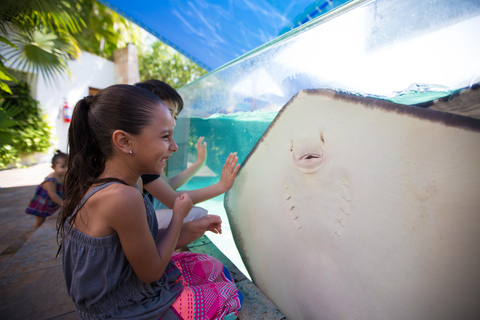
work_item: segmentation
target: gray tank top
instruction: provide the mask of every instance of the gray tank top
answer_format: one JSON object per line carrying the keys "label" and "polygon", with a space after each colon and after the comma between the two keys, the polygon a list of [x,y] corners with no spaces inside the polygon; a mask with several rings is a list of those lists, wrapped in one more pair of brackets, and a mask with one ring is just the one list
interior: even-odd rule
{"label": "gray tank top", "polygon": [[[175,283],[181,272],[170,262],[161,278],[154,282],[149,284],[144,283],[139,280],[131,267],[123,252],[119,238],[116,233],[103,237],[91,237],[70,226],[70,217],[65,224],[65,233],[67,234],[62,243],[62,261],[65,280],[68,292],[75,305],[77,316],[81,319],[164,319],[179,319],[170,308],[182,288],[181,281]],[[153,237],[156,241],[158,227],[154,209],[148,197],[144,196],[148,224]],[[81,204],[85,203],[93,194],[115,182],[111,182],[93,188],[82,200]]]}

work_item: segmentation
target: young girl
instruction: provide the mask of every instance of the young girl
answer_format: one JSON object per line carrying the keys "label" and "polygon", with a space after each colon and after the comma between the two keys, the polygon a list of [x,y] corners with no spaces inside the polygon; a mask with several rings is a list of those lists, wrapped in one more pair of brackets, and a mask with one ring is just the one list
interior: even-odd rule
{"label": "young girl", "polygon": [[[59,216],[58,234],[61,239],[62,261],[67,290],[76,307],[77,316],[81,319],[222,319],[230,313],[237,314],[241,304],[241,297],[228,272],[219,261],[205,255],[188,252],[174,253],[175,248],[190,240],[189,230],[183,227],[182,221],[193,206],[188,194],[183,194],[174,201],[172,218],[168,227],[161,237],[157,237],[158,225],[151,202],[138,189],[136,183],[141,174],[160,174],[171,154],[178,149],[172,137],[172,121],[168,109],[160,99],[146,90],[128,85],[113,85],[79,101],[75,107],[69,130],[69,168],[66,175],[66,192],[68,196]],[[238,167],[235,158],[225,166],[232,176],[237,174]]]}
{"label": "young girl", "polygon": [[53,215],[63,204],[63,200],[62,198],[64,191],[63,183],[67,167],[67,155],[59,150],[58,149],[52,159],[52,168],[54,172],[48,175],[42,183],[35,189],[35,194],[25,212],[36,216],[36,219],[34,223],[34,227],[37,228],[44,223],[46,217]]}

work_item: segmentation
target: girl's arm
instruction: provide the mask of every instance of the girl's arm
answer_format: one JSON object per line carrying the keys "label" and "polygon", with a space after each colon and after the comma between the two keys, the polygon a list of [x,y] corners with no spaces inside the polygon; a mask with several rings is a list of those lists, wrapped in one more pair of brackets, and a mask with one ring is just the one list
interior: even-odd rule
{"label": "girl's arm", "polygon": [[177,249],[181,248],[200,238],[206,231],[210,231],[216,234],[221,234],[222,232],[221,225],[222,221],[220,217],[216,215],[210,214],[195,220],[184,223],[183,224],[177,243],[176,248]]}
{"label": "girl's arm", "polygon": [[197,150],[197,160],[189,167],[180,173],[171,178],[167,178],[168,183],[174,191],[181,186],[190,180],[204,165],[206,161],[207,153],[206,149],[207,143],[203,141],[205,137],[200,137],[198,141],[196,146]]}
{"label": "girl's arm", "polygon": [[43,183],[43,187],[47,192],[51,200],[55,202],[57,204],[61,206],[63,205],[63,200],[56,192],[56,186],[55,182],[50,181],[46,181]]}
{"label": "girl's arm", "polygon": [[220,217],[216,215],[208,215],[203,217],[183,224],[183,226],[178,240],[176,249],[181,248],[200,238],[206,231],[210,231],[216,234],[222,234],[221,225],[222,221]]}
{"label": "girl's arm", "polygon": [[182,221],[191,209],[192,205],[188,195],[184,195],[175,201],[174,212],[170,224],[158,243],[155,243],[147,222],[145,208],[142,195],[134,187],[123,186],[117,189],[114,196],[104,197],[102,201],[103,212],[108,212],[107,217],[107,222],[118,235],[125,255],[137,276],[143,283],[150,283],[156,281],[161,277],[165,270],[176,246],[179,235],[183,225]]}
{"label": "girl's arm", "polygon": [[179,196],[183,193],[187,193],[194,204],[210,199],[227,191],[233,186],[239,167],[237,164],[238,158],[235,153],[231,153],[227,158],[223,167],[220,180],[219,182],[209,186],[197,190],[177,192],[171,188],[167,182],[160,177],[149,183],[144,185],[144,188],[154,197],[169,208],[172,208],[175,200]]}
{"label": "girl's arm", "polygon": [[[192,208],[193,205],[187,193],[182,195],[176,199],[174,204],[173,211],[172,219],[169,225],[163,235],[158,235],[157,246],[159,252],[165,250],[169,250],[175,249],[182,246],[178,246],[178,241],[181,236],[183,227],[183,220],[188,214]],[[175,218],[180,219],[181,227],[179,234],[176,235],[176,239],[175,243],[171,243],[164,240],[170,237],[169,233],[172,232],[170,226],[174,223],[173,220]],[[191,232],[191,230],[186,230],[186,232]],[[197,239],[191,240],[193,241]]]}

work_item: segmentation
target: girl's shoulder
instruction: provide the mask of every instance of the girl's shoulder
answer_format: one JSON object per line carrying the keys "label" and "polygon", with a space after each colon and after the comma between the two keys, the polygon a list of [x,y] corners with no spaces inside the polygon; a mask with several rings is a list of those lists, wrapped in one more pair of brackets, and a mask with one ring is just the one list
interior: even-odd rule
{"label": "girl's shoulder", "polygon": [[[130,197],[134,197],[140,191],[134,187],[120,183],[111,183],[105,186],[101,186],[99,190],[95,191],[92,197],[101,198],[107,197],[108,198],[113,197],[117,198]],[[95,189],[100,186],[93,186],[90,190]]]}
{"label": "girl's shoulder", "polygon": [[89,201],[91,204],[95,204],[107,209],[107,211],[122,211],[126,208],[130,207],[132,203],[138,202],[138,199],[143,199],[141,192],[137,188],[119,183],[113,183],[96,192]]}
{"label": "girl's shoulder", "polygon": [[92,204],[102,216],[106,224],[108,225],[117,232],[128,229],[129,226],[135,225],[135,220],[146,218],[146,210],[142,193],[134,187],[120,184],[113,184],[98,192],[98,195],[94,200]]}
{"label": "girl's shoulder", "polygon": [[54,178],[55,178],[55,172],[52,172],[48,175],[47,175],[45,179]]}
{"label": "girl's shoulder", "polygon": [[[117,224],[127,225],[131,223],[127,218],[132,215],[137,217],[136,213],[143,211],[140,203],[143,199],[140,192],[133,187],[124,185],[119,183],[115,183],[99,188],[93,188],[87,193],[84,204],[77,213],[81,219],[76,219],[75,228],[93,237],[102,237],[110,234],[117,229]],[[88,228],[82,221],[88,221]]]}
{"label": "girl's shoulder", "polygon": [[52,173],[45,177],[44,182],[51,182],[58,183],[57,179],[55,178],[55,174],[53,171]]}

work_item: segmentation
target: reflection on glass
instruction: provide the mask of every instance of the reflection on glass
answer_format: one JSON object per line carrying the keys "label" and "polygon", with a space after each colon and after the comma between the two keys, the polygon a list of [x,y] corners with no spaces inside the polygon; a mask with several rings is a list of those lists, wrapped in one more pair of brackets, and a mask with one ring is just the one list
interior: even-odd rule
{"label": "reflection on glass", "polygon": [[302,89],[321,88],[330,88],[356,94],[377,97],[400,103],[413,105],[448,95],[458,90],[480,82],[480,2],[476,0],[453,2],[447,0],[431,1],[405,1],[379,0],[375,1],[353,1],[304,25],[216,70],[180,90],[185,102],[185,109],[180,116],[190,118],[189,137],[189,156],[195,156],[194,143],[199,136],[205,136],[209,146],[207,164],[215,173],[220,174],[223,159],[229,152],[238,151],[241,161],[245,158],[281,107]]}
{"label": "reflection on glass", "polygon": [[[413,105],[446,96],[480,82],[480,0],[451,1],[447,0],[428,1],[408,0],[378,0],[374,1],[353,1],[291,31],[273,41],[214,71],[180,90],[185,102],[185,108],[181,115],[185,123],[182,142],[188,147],[189,161],[193,162],[196,156],[194,146],[199,136],[205,136],[208,143],[207,167],[218,176],[208,178],[210,182],[219,178],[222,164],[229,152],[238,151],[240,160],[244,160],[280,109],[301,89],[329,88],[355,94],[386,99],[399,103]],[[201,178],[191,181],[197,187],[202,185]],[[275,155],[271,156],[267,161],[275,161]],[[180,136],[176,128],[176,137]]]}

